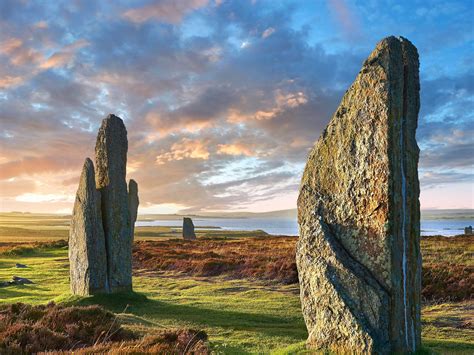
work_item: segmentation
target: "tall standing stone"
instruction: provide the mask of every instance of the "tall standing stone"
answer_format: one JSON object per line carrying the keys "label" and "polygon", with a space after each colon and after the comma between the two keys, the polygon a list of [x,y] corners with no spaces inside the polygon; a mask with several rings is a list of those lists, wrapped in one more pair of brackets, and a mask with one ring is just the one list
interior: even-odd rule
{"label": "tall standing stone", "polygon": [[187,217],[184,217],[183,220],[183,226],[182,231],[183,239],[188,240],[195,240],[196,238],[195,232],[194,229],[194,225],[192,219]]}
{"label": "tall standing stone", "polygon": [[84,296],[108,291],[105,238],[103,230],[101,212],[101,197],[100,192],[96,190],[94,167],[91,160],[87,158],[84,164],[76,196],[70,228],[69,243],[70,277],[70,281],[71,293]]}
{"label": "tall standing stone", "polygon": [[300,280],[302,308],[309,335],[307,343],[311,348],[353,353],[382,353],[415,351],[420,346],[420,300],[421,268],[419,210],[419,186],[417,170],[419,151],[415,137],[419,107],[419,66],[417,49],[405,38],[388,37],[380,42],[364,64],[354,83],[345,94],[339,107],[310,153],[302,179],[298,203],[298,219],[300,227],[300,236],[297,246],[297,264]]}
{"label": "tall standing stone", "polygon": [[101,193],[102,199],[102,216],[106,242],[107,252],[108,275],[109,283],[112,292],[132,290],[132,240],[131,227],[128,203],[128,196],[126,180],[126,169],[128,145],[126,128],[122,120],[116,116],[111,114],[103,120],[98,134],[95,148],[96,158],[96,184]]}
{"label": "tall standing stone", "polygon": [[132,241],[134,238],[134,226],[137,219],[138,209],[139,204],[138,189],[138,185],[135,180],[131,179],[129,182],[128,193],[128,201],[130,218],[131,226],[131,231]]}

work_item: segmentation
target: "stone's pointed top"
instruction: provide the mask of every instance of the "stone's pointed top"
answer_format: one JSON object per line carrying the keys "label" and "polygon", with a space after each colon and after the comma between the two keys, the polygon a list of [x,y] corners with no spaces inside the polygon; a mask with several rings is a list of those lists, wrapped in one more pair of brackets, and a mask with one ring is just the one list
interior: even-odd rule
{"label": "stone's pointed top", "polygon": [[[418,61],[418,52],[415,46],[407,39],[401,36],[397,37],[393,36],[390,36],[383,39],[377,44],[375,48],[364,63],[364,67],[362,70],[365,73],[364,68],[377,62],[376,58],[383,57],[392,62],[394,61],[398,62],[400,58],[405,56],[412,57]],[[386,69],[391,69],[388,65]]]}
{"label": "stone's pointed top", "polygon": [[92,161],[88,156],[85,160],[83,168],[83,170],[92,170],[93,173],[94,171],[94,166]]}
{"label": "stone's pointed top", "polygon": [[132,233],[132,240],[134,237],[134,226],[137,219],[138,209],[139,204],[138,189],[138,185],[135,180],[131,179],[130,179],[129,183],[128,192],[128,201],[129,209],[130,221],[130,225]]}
{"label": "stone's pointed top", "polygon": [[81,196],[85,194],[90,190],[89,186],[93,186],[94,190],[96,186],[95,183],[95,171],[93,163],[91,159],[86,157],[81,174],[80,180],[79,187],[77,194]]}
{"label": "stone's pointed top", "polygon": [[130,179],[129,184],[129,193],[131,190],[136,191],[138,190],[138,185],[136,181],[132,179]]}
{"label": "stone's pointed top", "polygon": [[119,117],[113,114],[109,114],[102,120],[102,124],[101,127],[112,125],[116,126],[115,125],[123,127],[124,130],[125,129],[125,125],[122,118]]}

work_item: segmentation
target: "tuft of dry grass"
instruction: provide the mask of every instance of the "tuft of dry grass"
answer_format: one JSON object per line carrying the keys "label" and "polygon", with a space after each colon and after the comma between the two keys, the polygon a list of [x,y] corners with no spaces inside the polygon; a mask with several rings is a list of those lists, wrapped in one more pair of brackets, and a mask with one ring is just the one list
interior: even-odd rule
{"label": "tuft of dry grass", "polygon": [[[74,354],[158,354],[180,355],[185,354],[206,355],[210,353],[207,343],[208,338],[205,332],[191,329],[178,329],[174,330],[159,331],[152,335],[146,335],[143,339],[135,341],[129,341],[110,343],[103,343],[90,347],[75,350]],[[68,351],[54,351],[47,354],[55,355],[70,354]]]}
{"label": "tuft of dry grass", "polygon": [[123,329],[116,321],[115,315],[99,306],[76,307],[78,306],[69,307],[50,303],[46,305],[33,306],[19,303],[0,306],[0,353],[4,352],[35,353],[48,350],[69,350],[93,345],[98,342],[131,340],[137,338],[134,334]]}
{"label": "tuft of dry grass", "polygon": [[142,338],[136,334],[123,328],[114,314],[97,305],[85,306],[67,306],[50,303],[46,305],[33,306],[21,303],[0,306],[0,353],[37,353],[46,352],[56,354],[70,353],[74,349],[74,353],[87,354],[94,353],[98,354],[107,353],[150,353],[183,354],[187,353],[208,354],[207,337],[205,332],[188,329],[174,329],[157,331]]}

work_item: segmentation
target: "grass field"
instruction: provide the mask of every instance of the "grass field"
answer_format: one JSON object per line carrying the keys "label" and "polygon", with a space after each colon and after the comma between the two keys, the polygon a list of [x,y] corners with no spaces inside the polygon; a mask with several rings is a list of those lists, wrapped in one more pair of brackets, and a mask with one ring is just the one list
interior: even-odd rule
{"label": "grass field", "polygon": [[[52,300],[59,303],[79,305],[99,304],[116,313],[123,324],[133,330],[150,333],[167,328],[188,327],[205,330],[208,335],[211,348],[215,353],[295,353],[303,350],[307,335],[301,313],[297,285],[270,281],[264,277],[259,277],[260,268],[247,278],[227,273],[198,274],[191,270],[186,273],[140,265],[134,269],[134,294],[99,296],[84,298],[69,295],[67,247],[60,243],[26,246],[20,242],[38,240],[58,240],[67,235],[67,218],[54,218],[46,216],[16,214],[11,216],[0,215],[0,280],[8,280],[14,275],[31,279],[35,284],[0,288],[0,304],[19,302],[31,304],[43,304]],[[472,354],[474,350],[474,302],[465,299],[452,302],[438,300],[424,305],[422,313],[423,329],[422,334],[424,348],[443,354]],[[439,242],[423,244],[423,250],[430,265],[443,268],[442,262],[471,267],[472,244],[467,240],[457,251]],[[244,240],[251,244],[254,239],[249,239],[250,234],[231,233],[224,242],[214,231],[212,235],[200,236],[206,238],[196,243],[213,243],[217,256],[220,252],[215,243],[224,248],[222,253],[227,255],[233,247],[236,253],[248,254],[240,243]],[[145,227],[138,239],[162,240],[176,237],[165,230],[157,231],[150,227]],[[146,228],[151,228],[150,232],[163,233],[158,237],[153,234],[148,236]],[[14,267],[18,262],[29,266],[23,269]],[[161,245],[160,254],[165,249]],[[175,241],[168,244],[176,245]]]}

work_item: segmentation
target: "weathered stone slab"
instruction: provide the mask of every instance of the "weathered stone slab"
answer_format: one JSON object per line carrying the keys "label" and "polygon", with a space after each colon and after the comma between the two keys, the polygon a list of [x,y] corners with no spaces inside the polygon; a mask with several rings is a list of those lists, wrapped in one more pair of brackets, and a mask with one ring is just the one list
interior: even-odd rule
{"label": "weathered stone slab", "polygon": [[78,295],[88,295],[103,292],[107,292],[107,272],[105,238],[102,224],[101,209],[101,199],[100,192],[96,190],[94,167],[91,160],[87,158],[84,164],[76,196],[70,228],[69,243],[70,277],[70,285],[72,293]]}
{"label": "weathered stone slab", "polygon": [[128,200],[130,219],[131,232],[132,242],[134,238],[134,226],[137,219],[138,209],[139,204],[138,189],[138,185],[135,180],[131,179],[129,182],[128,193]]}
{"label": "weathered stone slab", "polygon": [[421,257],[419,243],[419,186],[417,168],[419,151],[415,137],[419,107],[419,66],[417,50],[407,39],[390,37],[381,41],[366,61],[356,79],[344,96],[340,105],[330,122],[310,153],[302,180],[298,202],[298,219],[300,227],[300,236],[297,247],[297,263],[300,281],[302,308],[309,335],[307,343],[311,348],[331,350],[335,352],[378,353],[413,351],[420,347],[420,307]]}
{"label": "weathered stone slab", "polygon": [[95,150],[96,154],[96,184],[101,193],[102,199],[102,219],[104,228],[107,251],[108,277],[110,288],[112,292],[132,290],[132,240],[131,227],[128,203],[128,196],[126,179],[127,148],[128,150],[127,132],[123,121],[118,117],[111,114],[103,120],[97,138]]}
{"label": "weathered stone slab", "polygon": [[187,217],[184,217],[183,220],[183,227],[182,229],[183,239],[188,240],[195,240],[196,238],[195,232],[194,229],[194,225],[192,219]]}

